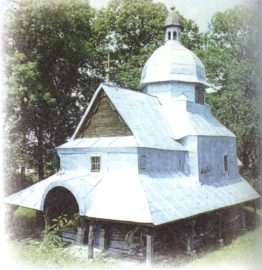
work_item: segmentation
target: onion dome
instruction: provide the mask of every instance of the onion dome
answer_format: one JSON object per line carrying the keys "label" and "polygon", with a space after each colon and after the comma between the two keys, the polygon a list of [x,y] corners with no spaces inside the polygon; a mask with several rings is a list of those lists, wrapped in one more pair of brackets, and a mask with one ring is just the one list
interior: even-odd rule
{"label": "onion dome", "polygon": [[174,13],[170,13],[167,18],[164,25],[165,33],[165,44],[156,50],[150,57],[147,61],[142,71],[139,89],[144,89],[145,86],[149,84],[165,82],[170,82],[174,81],[179,82],[183,82],[199,84],[206,86],[208,86],[204,66],[200,59],[191,51],[184,47],[181,43],[181,36],[180,34],[183,28],[180,24],[179,17]]}

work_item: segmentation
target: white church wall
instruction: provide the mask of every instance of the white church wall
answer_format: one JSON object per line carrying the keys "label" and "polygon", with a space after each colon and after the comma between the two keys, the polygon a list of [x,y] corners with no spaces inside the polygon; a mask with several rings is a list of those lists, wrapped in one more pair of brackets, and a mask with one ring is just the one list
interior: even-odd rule
{"label": "white church wall", "polygon": [[229,137],[213,137],[199,136],[198,139],[199,166],[199,178],[201,183],[212,183],[218,181],[239,177],[237,161],[235,138]]}
{"label": "white church wall", "polygon": [[107,158],[108,156],[108,169],[119,170],[124,170],[130,168],[137,168],[137,161],[138,163],[137,153],[132,153],[128,152],[122,153],[109,152]]}
{"label": "white church wall", "polygon": [[198,140],[197,136],[189,136],[182,138],[180,141],[185,147],[188,151],[188,155],[186,156],[185,169],[189,174],[197,179],[198,179],[199,175],[198,162],[198,147],[197,149]]}
{"label": "white church wall", "polygon": [[161,99],[166,99],[171,100],[176,98],[183,94],[185,94],[190,100],[194,101],[195,99],[195,85],[190,83],[176,82],[163,82],[161,83],[156,83],[147,85],[144,89],[143,92],[151,95],[157,96]]}
{"label": "white church wall", "polygon": [[61,153],[63,154],[59,154],[60,160],[60,170],[80,170],[87,169],[90,162],[90,159],[86,153]]}
{"label": "white church wall", "polygon": [[140,171],[177,171],[177,170],[181,171],[185,171],[185,167],[186,169],[185,163],[187,152],[183,151],[176,151],[164,150],[156,149],[142,148],[138,148],[138,167]]}
{"label": "white church wall", "polygon": [[203,115],[207,115],[211,114],[211,109],[209,105],[207,104],[204,105],[195,103],[196,102],[188,102],[187,100],[186,105],[186,109],[188,112],[195,113]]}
{"label": "white church wall", "polygon": [[60,164],[60,168],[64,170],[84,170],[91,171],[91,157],[96,157],[94,156],[100,157],[101,170],[116,169],[122,169],[126,168],[131,167],[137,168],[137,148],[124,147],[122,148],[93,148],[71,149],[67,149],[59,150]]}
{"label": "white church wall", "polygon": [[[180,140],[180,141],[185,147],[188,151],[188,161],[186,161],[186,165],[190,174],[195,177],[201,183],[212,183],[218,181],[235,178],[239,178],[239,173],[238,169],[237,160],[235,138],[231,137],[207,136],[188,136]],[[225,168],[225,156],[227,160],[227,171]]]}

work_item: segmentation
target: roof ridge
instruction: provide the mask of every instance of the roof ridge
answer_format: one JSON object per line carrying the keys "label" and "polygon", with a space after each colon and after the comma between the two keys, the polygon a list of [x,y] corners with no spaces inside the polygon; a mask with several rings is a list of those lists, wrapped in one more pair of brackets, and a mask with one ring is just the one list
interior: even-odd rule
{"label": "roof ridge", "polygon": [[129,90],[135,92],[142,93],[145,94],[141,91],[143,90],[141,90],[137,88],[137,89],[125,87],[123,86],[114,85],[110,85],[103,83],[100,84],[103,86],[109,87],[112,88],[110,87],[118,88],[126,90]]}

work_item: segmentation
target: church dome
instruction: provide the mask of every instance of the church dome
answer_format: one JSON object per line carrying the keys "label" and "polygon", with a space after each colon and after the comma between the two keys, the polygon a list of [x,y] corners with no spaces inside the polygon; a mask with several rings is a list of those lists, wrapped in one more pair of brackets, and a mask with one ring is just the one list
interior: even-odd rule
{"label": "church dome", "polygon": [[186,48],[177,42],[172,40],[168,40],[165,44],[156,50],[147,61],[142,71],[139,89],[143,89],[147,84],[175,81],[193,83],[199,83],[203,85],[208,85],[206,80],[206,76],[204,66],[200,59],[191,51]]}
{"label": "church dome", "polygon": [[139,89],[144,89],[149,84],[153,84],[167,82],[182,82],[195,84],[199,84],[204,86],[208,86],[204,66],[200,59],[191,51],[181,45],[181,33],[184,27],[180,24],[180,20],[178,15],[174,13],[175,7],[171,7],[172,13],[169,13],[165,21],[164,27],[165,33],[165,44],[156,50],[147,61],[142,71]]}

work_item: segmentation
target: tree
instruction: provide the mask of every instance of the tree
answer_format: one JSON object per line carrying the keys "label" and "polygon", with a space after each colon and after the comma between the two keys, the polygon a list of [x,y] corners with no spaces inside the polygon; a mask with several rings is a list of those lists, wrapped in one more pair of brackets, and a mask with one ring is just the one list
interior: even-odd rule
{"label": "tree", "polygon": [[96,68],[92,69],[95,52],[92,41],[92,26],[95,13],[88,1],[74,0],[45,1],[41,0],[20,0],[8,11],[5,23],[4,43],[7,83],[7,89],[5,129],[7,136],[8,149],[7,156],[8,170],[14,172],[17,167],[22,166],[37,167],[39,181],[45,177],[44,164],[51,163],[54,148],[65,142],[68,137],[72,135],[78,121],[87,102],[91,97],[95,88],[100,82],[96,75]]}
{"label": "tree", "polygon": [[[106,59],[106,52],[110,52],[112,59],[116,60],[112,67],[111,79],[116,83],[123,86],[130,87],[135,89],[139,84],[141,72],[144,65],[150,56],[157,48],[163,44],[164,38],[163,26],[168,13],[166,7],[161,3],[155,3],[151,0],[111,0],[106,9],[101,9],[97,14],[97,18],[94,24],[94,30],[96,33],[97,41],[96,45],[104,55],[104,59]],[[186,20],[183,16],[179,15],[181,20],[181,24],[185,27],[184,34],[182,38],[183,45],[192,50],[201,47],[202,36],[199,32],[197,25],[191,20]]]}
{"label": "tree", "polygon": [[252,11],[243,6],[236,6],[236,8],[215,14],[211,22],[207,38],[208,42],[202,58],[206,68],[209,81],[222,88],[221,90],[211,96],[207,96],[207,101],[211,106],[216,117],[237,136],[237,154],[243,164],[242,172],[247,179],[259,190],[259,170],[261,153],[260,151],[261,129],[261,116],[259,112],[259,107],[260,91],[258,87],[258,72],[256,63],[258,52],[256,42],[256,36],[257,30]]}

